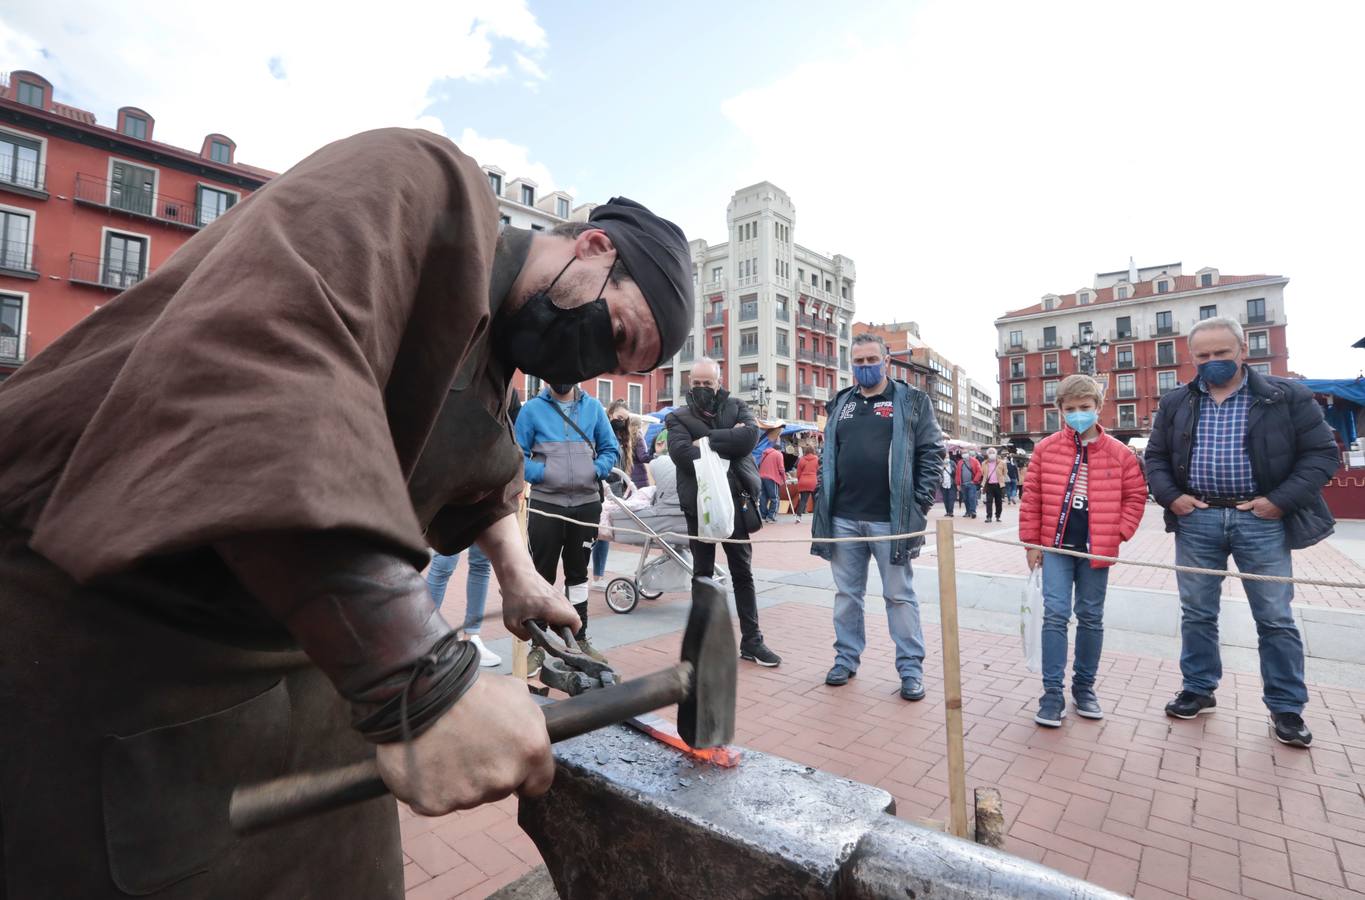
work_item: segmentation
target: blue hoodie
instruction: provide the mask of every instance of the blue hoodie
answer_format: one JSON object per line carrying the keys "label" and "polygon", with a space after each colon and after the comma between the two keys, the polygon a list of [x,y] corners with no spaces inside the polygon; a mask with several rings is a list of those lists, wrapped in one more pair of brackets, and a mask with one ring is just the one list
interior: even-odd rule
{"label": "blue hoodie", "polygon": [[620,458],[620,449],[602,405],[594,398],[577,389],[568,414],[594,445],[588,444],[560,414],[557,401],[547,388],[523,405],[516,421],[515,435],[524,455],[524,474],[526,482],[532,486],[531,498],[566,507],[583,505],[602,499],[598,483],[607,477]]}

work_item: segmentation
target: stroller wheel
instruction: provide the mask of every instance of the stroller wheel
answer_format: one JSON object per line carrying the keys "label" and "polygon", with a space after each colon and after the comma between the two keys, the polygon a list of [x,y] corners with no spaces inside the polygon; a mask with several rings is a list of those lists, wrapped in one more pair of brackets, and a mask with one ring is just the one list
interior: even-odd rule
{"label": "stroller wheel", "polygon": [[640,597],[646,600],[655,600],[661,597],[663,592],[652,592],[644,590],[642,587],[637,588]]}
{"label": "stroller wheel", "polygon": [[605,599],[608,607],[618,614],[628,614],[637,606],[640,594],[633,580],[625,578],[617,578],[609,582],[605,591]]}

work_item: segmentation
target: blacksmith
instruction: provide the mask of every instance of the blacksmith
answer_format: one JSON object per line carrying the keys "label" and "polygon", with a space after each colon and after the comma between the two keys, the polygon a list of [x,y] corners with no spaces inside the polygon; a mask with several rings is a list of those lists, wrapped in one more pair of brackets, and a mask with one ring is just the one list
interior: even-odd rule
{"label": "blacksmith", "polygon": [[447,140],[422,131],[380,130],[323,147],[199,233],[158,272],[72,329],[0,387],[0,719],[0,897],[401,897],[404,885],[394,800],[378,800],[248,839],[235,839],[225,821],[234,784],[377,757],[390,788],[419,811],[434,814],[547,788],[554,772],[542,716],[512,680],[478,676],[478,653],[441,620],[419,574],[431,547],[449,555],[477,542],[496,570],[509,629],[533,617],[576,628],[574,609],[535,572],[512,516],[522,487],[521,458],[507,422],[510,377],[518,369],[558,383],[654,367],[681,347],[693,315],[688,244],[679,228],[621,197],[595,209],[589,221],[542,234],[498,228],[498,207],[482,169]]}

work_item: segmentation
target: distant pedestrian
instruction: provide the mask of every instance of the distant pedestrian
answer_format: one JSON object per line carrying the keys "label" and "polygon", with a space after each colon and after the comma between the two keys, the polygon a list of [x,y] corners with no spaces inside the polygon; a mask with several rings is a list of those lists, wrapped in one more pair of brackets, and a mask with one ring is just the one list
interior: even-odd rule
{"label": "distant pedestrian", "polygon": [[959,450],[954,452],[952,463],[955,486],[965,506],[966,518],[976,518],[978,487],[981,476],[981,467],[974,454]]}
{"label": "distant pedestrian", "polygon": [[[1199,321],[1190,331],[1187,343],[1199,377],[1162,395],[1145,457],[1153,494],[1165,510],[1166,531],[1175,533],[1177,565],[1226,570],[1230,555],[1241,573],[1292,576],[1291,550],[1309,548],[1332,533],[1335,523],[1321,492],[1340,464],[1334,437],[1310,391],[1292,380],[1260,374],[1244,365],[1248,347],[1239,321],[1218,317]],[[1277,741],[1306,748],[1313,738],[1301,715],[1309,697],[1304,680],[1304,649],[1291,609],[1293,584],[1248,580],[1242,582],[1257,629],[1263,696]],[[1181,691],[1166,707],[1167,715],[1185,720],[1214,710],[1222,673],[1218,632],[1223,576],[1177,572],[1182,609]]]}
{"label": "distant pedestrian", "polygon": [[765,521],[776,524],[780,493],[785,483],[785,472],[783,468],[783,456],[776,446],[771,445],[764,450],[758,467],[761,480],[762,500],[761,498],[760,512]]}
{"label": "distant pedestrian", "polygon": [[[1038,443],[1026,479],[1027,488],[1020,510],[1019,538],[1021,542],[1116,557],[1121,543],[1133,537],[1142,521],[1147,487],[1129,450],[1097,424],[1103,396],[1101,386],[1089,375],[1071,375],[1059,384],[1056,401],[1065,423],[1062,429]],[[1059,727],[1066,711],[1063,689],[1066,665],[1069,623],[1074,609],[1077,622],[1072,687],[1073,706],[1079,716],[1095,719],[1104,717],[1094,690],[1103,643],[1103,612],[1110,563],[1029,548],[1026,559],[1031,570],[1041,565],[1044,600],[1042,643],[1042,675],[1044,691],[1034,722],[1047,727]]]}
{"label": "distant pedestrian", "polygon": [[807,446],[796,465],[798,498],[796,512],[796,522],[800,522],[809,505],[813,513],[815,492],[818,484],[818,473],[820,462],[820,457],[814,446]]}
{"label": "distant pedestrian", "polygon": [[1007,480],[1005,462],[998,457],[998,449],[991,448],[986,451],[986,461],[982,463],[981,484],[985,496],[986,522],[1001,521],[1001,516],[1004,498],[1004,486]]}
{"label": "distant pedestrian", "polygon": [[[636,488],[646,487],[650,482],[646,465],[652,457],[645,448],[639,418],[632,414],[626,401],[618,398],[610,404],[607,411],[608,419],[622,453],[621,468],[629,473],[632,485]],[[611,543],[599,538],[594,542],[591,554],[593,589],[606,590],[606,570]],[[627,487],[620,483],[620,476],[614,473],[608,477],[605,490],[610,490],[617,496],[624,496]]]}
{"label": "distant pedestrian", "polygon": [[943,465],[940,477],[940,487],[941,495],[945,508],[946,516],[951,517],[955,516],[954,508],[957,501],[957,491],[951,459],[948,464]]}
{"label": "distant pedestrian", "polygon": [[1007,474],[1006,491],[1006,500],[1011,505],[1016,505],[1020,476],[1019,468],[1013,455],[1006,456],[1006,470]]}
{"label": "distant pedestrian", "polygon": [[[501,658],[482,642],[480,635],[492,569],[491,563],[475,543],[467,550],[469,569],[466,578],[466,604],[463,622],[459,629],[463,634],[479,651],[481,667],[494,667],[501,664]],[[437,608],[441,608],[448,583],[460,559],[460,553],[449,555],[433,554],[426,575],[428,590]]]}

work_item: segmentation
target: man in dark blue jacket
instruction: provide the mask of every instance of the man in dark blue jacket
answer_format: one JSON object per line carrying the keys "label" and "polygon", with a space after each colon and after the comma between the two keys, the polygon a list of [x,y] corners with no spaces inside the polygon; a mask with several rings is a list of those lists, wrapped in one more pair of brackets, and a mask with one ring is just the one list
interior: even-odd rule
{"label": "man in dark blue jacket", "polygon": [[[1163,395],[1145,457],[1151,491],[1166,511],[1166,530],[1176,534],[1177,565],[1224,570],[1230,554],[1242,573],[1292,576],[1291,550],[1309,547],[1332,533],[1334,522],[1321,493],[1339,465],[1336,443],[1311,392],[1291,380],[1261,375],[1245,366],[1246,344],[1240,323],[1230,318],[1210,318],[1197,323],[1188,336],[1190,355],[1200,370],[1196,381]],[[1244,586],[1258,631],[1263,690],[1277,740],[1293,746],[1308,747],[1312,737],[1300,714],[1308,699],[1304,678],[1303,645],[1291,611],[1293,584],[1247,580]],[[1214,694],[1222,675],[1217,632],[1222,576],[1182,573],[1177,574],[1182,606],[1182,691],[1165,707],[1168,715],[1186,720],[1215,709]]]}

